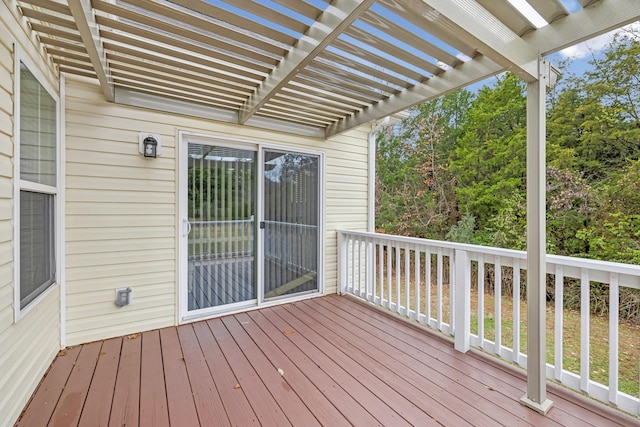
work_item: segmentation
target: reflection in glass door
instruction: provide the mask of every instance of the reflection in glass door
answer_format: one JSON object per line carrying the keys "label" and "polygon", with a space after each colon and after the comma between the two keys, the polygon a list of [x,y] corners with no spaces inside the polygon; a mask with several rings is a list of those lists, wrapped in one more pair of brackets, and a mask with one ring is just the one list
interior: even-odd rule
{"label": "reflection in glass door", "polygon": [[263,197],[264,227],[264,299],[287,295],[318,291],[318,267],[319,181],[319,160],[317,156],[298,154],[274,150],[264,150]]}
{"label": "reflection in glass door", "polygon": [[188,218],[190,229],[188,236],[188,311],[196,310],[256,299],[256,283],[254,271],[255,253],[255,165],[256,151],[192,143],[188,143]]}

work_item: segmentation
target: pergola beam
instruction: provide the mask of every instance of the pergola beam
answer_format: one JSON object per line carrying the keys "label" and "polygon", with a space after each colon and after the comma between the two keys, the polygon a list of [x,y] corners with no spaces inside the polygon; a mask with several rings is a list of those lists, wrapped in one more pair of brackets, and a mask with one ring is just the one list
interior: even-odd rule
{"label": "pergola beam", "polygon": [[640,20],[640,10],[637,0],[607,0],[571,14],[547,26],[523,36],[524,40],[544,56],[574,45]]}
{"label": "pergola beam", "polygon": [[[452,91],[492,76],[506,70],[503,66],[494,62],[483,56],[474,59],[442,73],[424,82],[409,88],[353,115],[329,126],[326,131],[326,138],[348,131],[357,127],[409,108],[420,103],[436,98]],[[640,20],[640,10],[637,6],[637,0],[608,0],[572,14],[538,30],[523,36],[522,40],[537,52],[546,55],[636,21]],[[534,67],[537,62],[536,52]]]}
{"label": "pergola beam", "polygon": [[94,13],[90,0],[68,0],[68,4],[79,32],[104,94],[107,101],[114,102],[115,97],[114,92],[114,86],[110,81],[108,67],[105,54],[100,37],[99,32]]}
{"label": "pergola beam", "polygon": [[475,1],[469,0],[460,1],[440,0],[421,0],[424,4],[433,9],[427,17],[433,20],[436,25],[442,26],[457,34],[470,45],[474,46],[478,51],[506,69],[514,73],[527,82],[535,81],[537,77],[535,70],[535,62],[539,53],[497,18]]}
{"label": "pergola beam", "polygon": [[304,68],[311,62],[350,25],[369,9],[376,0],[334,0],[296,45],[261,84],[240,109],[239,118],[239,123],[244,124],[262,107]]}

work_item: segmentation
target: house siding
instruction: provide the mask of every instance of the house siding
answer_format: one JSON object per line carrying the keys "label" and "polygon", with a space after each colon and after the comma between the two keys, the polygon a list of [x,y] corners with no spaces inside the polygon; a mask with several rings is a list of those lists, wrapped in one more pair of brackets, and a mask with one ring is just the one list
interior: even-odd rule
{"label": "house siding", "polygon": [[[99,87],[90,80],[78,80],[68,75],[66,82],[66,237],[67,341],[70,345],[172,325],[176,323],[176,222],[176,176],[175,127],[167,124],[167,119],[140,109],[124,107],[106,102]],[[152,161],[138,154],[138,135],[142,130],[162,134],[162,156]],[[116,288],[132,287],[134,304],[121,308],[114,306]]]}
{"label": "house siding", "polygon": [[16,18],[17,10],[0,1],[0,350],[0,427],[13,425],[60,348],[60,286],[56,285],[31,309],[15,323],[14,318],[14,249],[13,238],[14,204],[13,200],[14,146],[14,44],[39,67],[39,71],[47,78],[52,86],[58,88],[57,80],[36,46],[35,38],[31,37],[29,32]]}
{"label": "house siding", "polygon": [[[88,79],[66,76],[66,237],[67,341],[70,345],[172,325],[178,323],[178,183],[178,131],[185,131],[231,139],[236,139],[323,151],[325,155],[325,293],[335,293],[337,288],[336,229],[366,230],[368,197],[368,126],[325,141],[204,120],[145,109],[107,103],[97,83]],[[146,159],[138,153],[138,136],[140,132],[152,132],[161,135],[162,155],[156,159]],[[114,306],[115,288],[132,287],[134,304],[121,308]]]}

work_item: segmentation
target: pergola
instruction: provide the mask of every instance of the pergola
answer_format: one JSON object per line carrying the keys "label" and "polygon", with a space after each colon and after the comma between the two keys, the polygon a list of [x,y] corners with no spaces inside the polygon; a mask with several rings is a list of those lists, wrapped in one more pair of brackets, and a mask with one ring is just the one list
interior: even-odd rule
{"label": "pergola", "polygon": [[[636,0],[235,0],[17,0],[20,9],[59,72],[97,78],[107,101],[325,139],[380,119],[504,71],[514,72],[528,84],[527,178],[528,186],[528,335],[528,390],[523,402],[544,414],[550,407],[545,387],[545,88],[554,83],[554,71],[544,56],[640,19],[640,2]],[[456,347],[465,352],[470,343],[456,342]]]}

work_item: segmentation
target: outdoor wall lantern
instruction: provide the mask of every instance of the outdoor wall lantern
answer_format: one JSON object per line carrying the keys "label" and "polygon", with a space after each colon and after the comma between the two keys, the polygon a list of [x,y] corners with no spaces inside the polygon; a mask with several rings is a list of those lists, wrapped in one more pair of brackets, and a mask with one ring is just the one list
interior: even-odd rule
{"label": "outdoor wall lantern", "polygon": [[151,136],[148,137],[147,137],[143,140],[144,152],[144,157],[151,157],[156,158],[157,156],[157,146],[158,144],[156,139]]}
{"label": "outdoor wall lantern", "polygon": [[144,157],[149,158],[155,158],[161,154],[160,136],[156,134],[146,133],[141,132],[139,136],[139,151]]}

